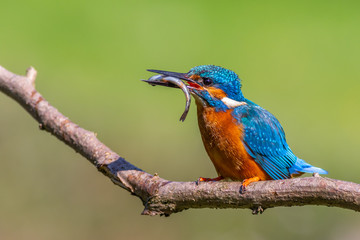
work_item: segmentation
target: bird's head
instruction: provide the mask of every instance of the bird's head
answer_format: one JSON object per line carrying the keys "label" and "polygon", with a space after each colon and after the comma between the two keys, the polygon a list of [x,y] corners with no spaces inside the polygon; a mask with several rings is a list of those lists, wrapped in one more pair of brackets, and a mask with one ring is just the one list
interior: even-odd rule
{"label": "bird's head", "polygon": [[193,68],[187,73],[182,73],[154,70],[149,70],[149,71],[162,74],[163,75],[177,78],[185,81],[190,92],[195,98],[198,104],[201,104],[205,107],[214,107],[220,110],[225,110],[239,105],[244,99],[241,90],[241,83],[237,74],[230,70],[218,66],[210,65],[201,65]]}

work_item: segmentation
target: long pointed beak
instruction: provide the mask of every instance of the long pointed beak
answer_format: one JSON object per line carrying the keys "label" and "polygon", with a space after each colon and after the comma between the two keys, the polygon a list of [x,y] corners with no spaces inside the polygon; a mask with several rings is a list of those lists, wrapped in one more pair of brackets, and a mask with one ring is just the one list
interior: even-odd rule
{"label": "long pointed beak", "polygon": [[181,79],[192,82],[195,82],[192,79],[188,78],[186,73],[182,73],[166,71],[158,70],[149,69],[146,71],[148,71],[161,74],[167,76],[173,77]]}
{"label": "long pointed beak", "polygon": [[148,69],[147,71],[154,72],[154,73],[158,73],[161,74],[153,77],[152,77],[147,80],[141,80],[148,83],[154,86],[157,85],[165,86],[168,87],[179,88],[179,86],[178,84],[174,84],[170,82],[159,81],[159,79],[157,79],[162,77],[160,76],[164,76],[164,78],[168,77],[172,77],[178,79],[185,80],[190,86],[199,86],[194,80],[188,77],[186,73],[182,73],[174,72],[159,70]]}

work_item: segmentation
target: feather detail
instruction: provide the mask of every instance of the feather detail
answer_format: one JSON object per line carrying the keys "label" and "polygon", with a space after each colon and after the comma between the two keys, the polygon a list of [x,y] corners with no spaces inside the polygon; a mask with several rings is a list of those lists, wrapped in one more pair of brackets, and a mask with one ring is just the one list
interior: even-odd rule
{"label": "feather detail", "polygon": [[242,180],[258,176],[260,180],[270,180],[271,178],[253,159],[247,151],[241,139],[243,135],[243,131],[237,124],[235,120],[232,116],[232,109],[225,111],[216,111],[214,107],[204,107],[199,100],[196,100],[198,111],[198,121],[201,134],[204,145],[207,152],[214,165],[218,175],[227,178],[234,180]]}
{"label": "feather detail", "polygon": [[247,151],[252,158],[267,172],[272,179],[282,179],[291,178],[292,175],[300,174],[302,172],[317,172],[323,174],[327,173],[325,170],[315,167],[296,157],[286,142],[285,134],[282,127],[277,119],[269,112],[249,100],[246,100],[247,105],[243,105],[234,109],[233,116],[244,129],[244,137],[242,138]]}

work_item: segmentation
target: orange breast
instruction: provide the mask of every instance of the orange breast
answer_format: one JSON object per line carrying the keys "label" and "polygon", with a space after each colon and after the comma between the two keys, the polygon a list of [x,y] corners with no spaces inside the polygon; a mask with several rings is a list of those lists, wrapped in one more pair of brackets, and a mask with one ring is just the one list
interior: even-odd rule
{"label": "orange breast", "polygon": [[246,151],[242,141],[243,135],[242,128],[236,124],[231,114],[232,110],[216,112],[213,107],[208,107],[204,108],[201,103],[197,101],[198,122],[203,142],[206,150],[210,158],[213,163],[218,174],[220,176],[234,180],[243,180],[257,176],[262,180],[270,180],[271,178],[253,159]]}

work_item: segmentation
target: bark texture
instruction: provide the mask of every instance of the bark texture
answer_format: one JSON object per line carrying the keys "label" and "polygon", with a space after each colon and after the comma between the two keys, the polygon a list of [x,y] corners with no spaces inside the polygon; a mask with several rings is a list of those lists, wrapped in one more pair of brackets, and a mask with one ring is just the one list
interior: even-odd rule
{"label": "bark texture", "polygon": [[173,182],[147,173],[128,162],[97,139],[96,134],[79,127],[47,102],[35,88],[36,70],[32,67],[27,70],[26,76],[17,75],[0,66],[0,90],[11,98],[17,101],[39,124],[40,129],[48,131],[87,159],[114,183],[140,198],[144,205],[143,215],[168,215],[190,208],[244,208],[251,209],[254,214],[262,213],[264,209],[281,206],[321,205],[338,207],[360,211],[360,184],[321,177],[317,175],[312,177],[252,183],[244,194],[239,193],[241,182],[202,182],[198,185],[194,182]]}

